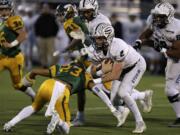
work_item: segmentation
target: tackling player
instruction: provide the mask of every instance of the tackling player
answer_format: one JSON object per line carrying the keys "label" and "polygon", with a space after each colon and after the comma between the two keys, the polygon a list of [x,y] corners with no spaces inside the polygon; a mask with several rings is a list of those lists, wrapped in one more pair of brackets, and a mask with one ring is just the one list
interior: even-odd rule
{"label": "tackling player", "polygon": [[[93,31],[99,23],[103,23],[111,24],[110,20],[104,15],[98,11],[99,9],[98,1],[96,0],[81,0],[79,4],[79,12],[81,17],[85,20],[90,36],[92,36]],[[85,103],[85,93],[79,93],[78,96],[78,111],[76,117],[72,122],[74,126],[79,126],[84,125],[85,119],[84,113]],[[87,54],[90,55],[92,54]]]}
{"label": "tackling player", "polygon": [[13,86],[15,89],[23,92],[32,98],[32,100],[34,100],[35,94],[32,88],[22,85],[22,72],[24,64],[24,57],[22,53],[21,54],[20,46],[21,42],[23,42],[26,38],[27,33],[26,32],[24,29],[24,25],[21,17],[19,16],[13,15],[14,11],[13,12],[12,1],[10,0],[0,0],[0,17],[1,21],[0,26],[0,71],[7,69],[10,73],[12,82],[13,82]]}
{"label": "tackling player", "polygon": [[57,128],[62,128],[65,133],[69,133],[70,121],[70,113],[68,104],[69,102],[69,96],[76,93],[83,91],[86,89],[92,89],[93,92],[99,96],[99,94],[103,91],[96,86],[95,86],[93,82],[90,74],[85,71],[86,70],[86,66],[81,62],[80,61],[76,61],[69,64],[60,66],[61,65],[55,65],[51,67],[48,69],[35,69],[30,72],[24,79],[24,85],[28,86],[32,86],[36,76],[39,75],[54,78],[52,79],[48,79],[42,83],[39,89],[36,97],[32,105],[26,107],[16,116],[10,121],[4,125],[4,130],[6,131],[10,131],[12,127],[24,119],[30,116],[34,113],[40,110],[46,103],[50,101],[48,108],[46,112],[45,116],[52,116],[51,122],[50,123],[47,128],[47,133],[49,134],[53,132],[57,124]]}

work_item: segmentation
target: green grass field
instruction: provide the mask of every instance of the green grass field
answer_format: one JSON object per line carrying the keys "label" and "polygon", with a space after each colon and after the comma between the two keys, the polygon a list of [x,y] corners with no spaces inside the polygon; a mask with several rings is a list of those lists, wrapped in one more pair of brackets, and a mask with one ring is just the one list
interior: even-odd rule
{"label": "green grass field", "polygon": [[[41,135],[45,134],[46,129],[49,119],[44,117],[44,110],[43,110],[27,119],[18,124],[14,129],[13,127],[13,132],[8,133],[4,133],[2,129],[4,123],[8,121],[13,117],[24,107],[31,104],[31,102],[29,98],[20,92],[13,90],[10,80],[9,74],[6,72],[2,72],[0,75],[0,135]],[[153,76],[145,75],[142,80],[138,86],[138,88],[143,90],[148,88],[154,90],[153,103],[153,107],[152,112],[147,114],[143,114],[144,119],[147,125],[147,131],[142,134],[147,135],[180,135],[180,128],[168,128],[167,125],[175,119],[175,115],[170,106],[165,96],[164,91],[164,76]],[[131,114],[124,125],[124,127],[118,128],[116,126],[116,119],[112,116],[110,112],[100,100],[95,96],[89,92],[87,92],[86,116],[86,125],[83,127],[72,127],[69,135],[128,135],[132,134],[131,132],[134,128],[134,120]],[[76,96],[72,96],[70,103],[72,115],[76,113]],[[38,78],[34,87],[33,87],[36,91],[43,79],[44,78]],[[55,134],[59,134],[56,131]]]}

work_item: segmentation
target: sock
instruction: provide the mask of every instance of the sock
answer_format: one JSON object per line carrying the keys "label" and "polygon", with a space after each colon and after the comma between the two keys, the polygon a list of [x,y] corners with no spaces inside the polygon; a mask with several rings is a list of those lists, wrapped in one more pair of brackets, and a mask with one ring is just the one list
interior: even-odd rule
{"label": "sock", "polygon": [[76,118],[83,120],[84,120],[84,112],[82,111],[78,111],[76,115]]}
{"label": "sock", "polygon": [[112,84],[111,93],[110,94],[110,98],[111,102],[114,102],[114,100],[116,97],[119,87],[121,82],[117,80],[114,80]]}
{"label": "sock", "polygon": [[136,122],[143,121],[143,119],[137,105],[135,101],[136,100],[133,100],[131,96],[127,94],[125,94],[127,95],[123,97],[124,102],[125,102],[128,107],[132,112],[134,116]]}
{"label": "sock", "polygon": [[176,102],[170,104],[172,105],[174,111],[175,111],[177,119],[178,118],[180,118],[180,101]]}
{"label": "sock", "polygon": [[100,89],[95,85],[92,89],[93,92],[104,102],[111,111],[112,112],[116,110],[114,106],[112,104],[110,100],[107,95],[103,92],[104,91]]}
{"label": "sock", "polygon": [[27,87],[25,91],[24,91],[26,95],[30,96],[32,99],[33,101],[34,99],[36,94],[32,88],[31,87]]}
{"label": "sock", "polygon": [[125,109],[125,107],[123,106],[118,106],[116,107],[119,112],[123,113]]}
{"label": "sock", "polygon": [[52,113],[54,110],[57,99],[61,96],[64,91],[65,87],[65,85],[61,83],[56,81],[54,85],[53,91],[49,104],[47,109],[45,113],[45,115],[46,117],[51,116],[52,116]]}
{"label": "sock", "polygon": [[9,123],[12,124],[13,127],[15,125],[24,119],[27,118],[32,115],[35,111],[32,106],[28,106],[22,109]]}
{"label": "sock", "polygon": [[131,96],[134,100],[143,100],[145,97],[145,92],[141,92],[136,89],[133,89]]}

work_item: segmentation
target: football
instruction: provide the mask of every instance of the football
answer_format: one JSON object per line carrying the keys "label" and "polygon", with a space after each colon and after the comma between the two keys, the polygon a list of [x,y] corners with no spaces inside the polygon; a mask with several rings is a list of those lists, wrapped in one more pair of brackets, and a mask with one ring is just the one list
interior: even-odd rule
{"label": "football", "polygon": [[104,64],[109,64],[107,63],[112,64],[113,64],[113,60],[111,58],[107,58],[103,60]]}

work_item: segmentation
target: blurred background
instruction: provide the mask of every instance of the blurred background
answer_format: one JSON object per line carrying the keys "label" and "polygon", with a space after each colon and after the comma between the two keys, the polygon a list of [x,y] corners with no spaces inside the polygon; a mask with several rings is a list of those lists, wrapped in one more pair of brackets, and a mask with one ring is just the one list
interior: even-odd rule
{"label": "blurred background", "polygon": [[[58,4],[66,4],[68,3],[75,4],[78,8],[79,0],[15,0],[14,5],[14,9],[16,13],[22,17],[24,21],[25,27],[28,33],[28,37],[26,41],[22,44],[22,49],[25,55],[26,61],[26,70],[30,70],[34,66],[41,66],[45,67],[49,66],[54,63],[62,64],[67,62],[71,60],[70,57],[64,56],[58,56],[51,57],[50,56],[48,60],[44,60],[44,58],[39,57],[39,50],[41,50],[42,43],[40,39],[45,38],[50,47],[43,51],[48,54],[50,50],[54,52],[58,51],[61,52],[67,47],[70,41],[69,37],[66,34],[63,28],[63,24],[55,18],[55,9]],[[115,30],[115,36],[124,39],[128,44],[133,45],[135,41],[143,30],[146,25],[146,20],[151,10],[156,3],[160,2],[160,0],[99,0],[100,11],[104,14],[109,17]],[[153,49],[148,47],[143,47],[140,52],[145,58],[147,62],[148,66],[148,72],[153,75],[159,75],[164,73],[164,69],[166,60],[161,54],[157,52]],[[176,15],[175,13],[176,18],[180,18],[180,0],[167,0],[174,6],[176,10]],[[49,18],[47,17],[43,17],[43,13],[49,14]]]}

